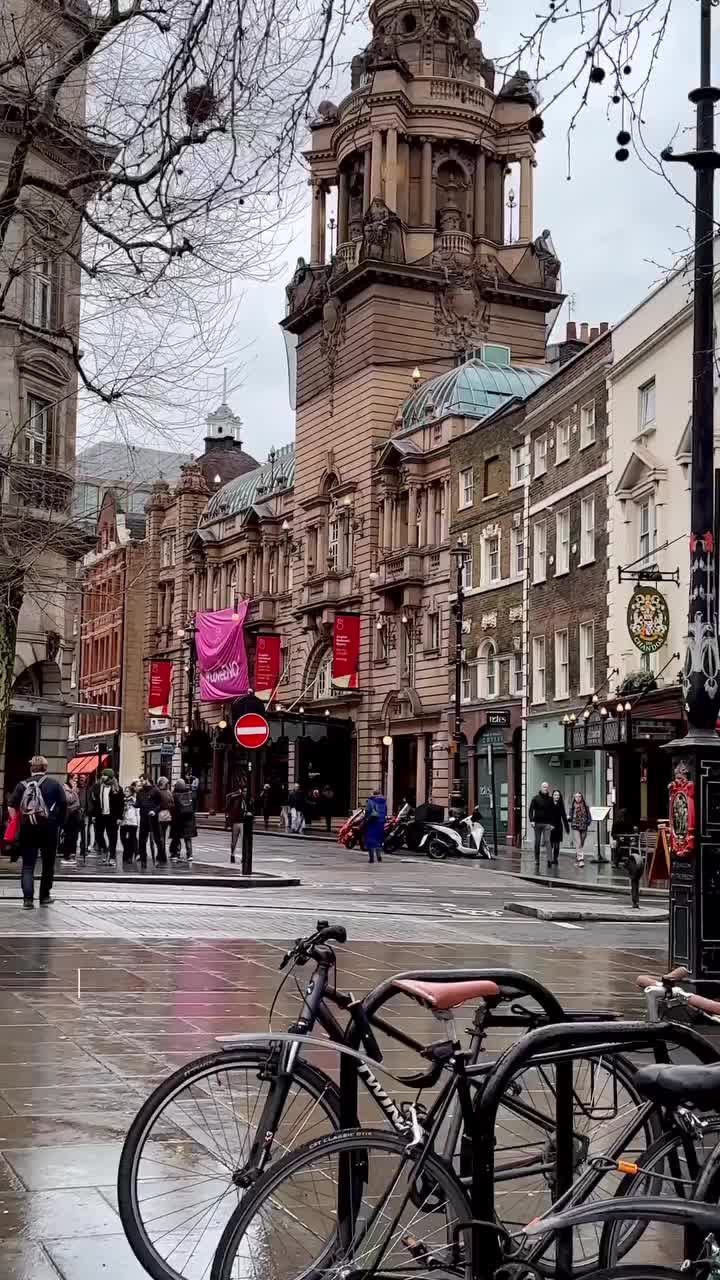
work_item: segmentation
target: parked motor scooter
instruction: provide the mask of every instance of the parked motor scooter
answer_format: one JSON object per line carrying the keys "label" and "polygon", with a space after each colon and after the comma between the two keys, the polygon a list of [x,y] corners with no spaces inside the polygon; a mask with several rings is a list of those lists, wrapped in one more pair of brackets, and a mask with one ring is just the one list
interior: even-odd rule
{"label": "parked motor scooter", "polygon": [[407,846],[408,831],[415,821],[415,808],[406,800],[401,806],[397,814],[388,818],[385,825],[384,836],[384,852],[392,852]]}
{"label": "parked motor scooter", "polygon": [[356,809],[339,829],[338,834],[338,842],[344,847],[351,849],[358,847],[364,849],[363,831],[364,823],[364,811],[362,807]]}
{"label": "parked motor scooter", "polygon": [[484,827],[481,821],[479,808],[477,806],[471,814],[461,819],[448,819],[442,823],[428,823],[420,842],[420,850],[425,851],[432,860],[441,860],[451,855],[492,860],[496,854],[490,850],[485,839]]}

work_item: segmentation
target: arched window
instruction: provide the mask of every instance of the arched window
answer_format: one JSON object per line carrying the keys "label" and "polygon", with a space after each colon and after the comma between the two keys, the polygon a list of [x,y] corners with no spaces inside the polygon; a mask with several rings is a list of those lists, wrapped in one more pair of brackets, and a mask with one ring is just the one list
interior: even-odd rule
{"label": "arched window", "polygon": [[486,640],[481,646],[479,656],[479,662],[481,697],[488,699],[496,698],[498,691],[497,661],[495,643],[491,640]]}
{"label": "arched window", "polygon": [[322,654],[318,664],[312,688],[312,700],[324,700],[334,695],[334,690],[331,681],[332,657],[332,648],[328,648]]}

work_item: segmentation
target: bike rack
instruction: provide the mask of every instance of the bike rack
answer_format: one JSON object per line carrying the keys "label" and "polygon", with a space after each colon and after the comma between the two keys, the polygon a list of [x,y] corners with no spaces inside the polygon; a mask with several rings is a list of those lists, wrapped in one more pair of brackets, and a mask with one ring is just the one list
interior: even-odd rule
{"label": "bike rack", "polygon": [[[589,1022],[557,1023],[531,1031],[504,1052],[486,1077],[475,1109],[472,1135],[473,1165],[471,1196],[472,1217],[472,1269],[474,1278],[492,1276],[502,1261],[499,1236],[490,1225],[494,1218],[494,1137],[497,1114],[507,1087],[519,1070],[539,1059],[556,1064],[556,1140],[555,1183],[557,1199],[571,1188],[573,1180],[573,1124],[572,1065],[574,1058],[586,1055],[589,1049],[604,1054],[618,1053],[625,1049],[653,1049],[663,1046],[666,1061],[668,1044],[690,1051],[700,1063],[707,1064],[720,1062],[720,1055],[700,1033],[680,1023],[613,1022]],[[572,1280],[573,1234],[570,1227],[557,1234],[555,1280]],[[468,1079],[479,1073],[471,1066],[466,1071]]]}

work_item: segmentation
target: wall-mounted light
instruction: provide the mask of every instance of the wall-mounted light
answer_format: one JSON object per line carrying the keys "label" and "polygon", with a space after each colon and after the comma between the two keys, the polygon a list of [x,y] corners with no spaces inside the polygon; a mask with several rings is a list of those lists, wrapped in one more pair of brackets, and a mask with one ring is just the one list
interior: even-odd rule
{"label": "wall-mounted light", "polygon": [[597,705],[599,700],[597,695],[595,692],[592,697],[592,701],[593,705]]}
{"label": "wall-mounted light", "polygon": [[608,713],[608,708],[604,705],[600,707],[600,715],[603,717],[607,717]]}
{"label": "wall-mounted light", "polygon": [[223,730],[227,729],[227,722],[225,719],[221,719],[218,723],[218,729]]}
{"label": "wall-mounted light", "polygon": [[299,714],[304,714],[304,706],[301,705],[298,710],[299,710]]}
{"label": "wall-mounted light", "polygon": [[379,632],[380,631],[382,630],[384,626],[384,622],[382,618],[379,617],[376,623],[376,628]]}
{"label": "wall-mounted light", "polygon": [[618,716],[623,713],[624,707],[622,701],[619,701],[616,708],[616,712]]}
{"label": "wall-mounted light", "polygon": [[408,620],[408,615],[406,611],[403,611],[401,618],[401,622],[404,624],[407,624],[409,619]]}
{"label": "wall-mounted light", "polygon": [[417,365],[413,370],[411,376],[414,388],[417,388],[421,380],[421,373]]}
{"label": "wall-mounted light", "polygon": [[382,745],[389,748],[392,744],[392,737],[388,735],[384,735],[382,739]]}
{"label": "wall-mounted light", "polygon": [[631,711],[631,704],[628,700],[625,703],[624,709],[627,714]]}
{"label": "wall-mounted light", "polygon": [[352,498],[350,494],[347,494],[343,499],[343,505],[347,508],[352,506]]}
{"label": "wall-mounted light", "polygon": [[283,532],[288,532],[290,528],[290,525],[287,519],[285,519],[282,524],[281,528]]}
{"label": "wall-mounted light", "polygon": [[324,715],[325,713],[325,717],[328,718],[330,717],[330,713],[329,709],[326,709]]}
{"label": "wall-mounted light", "polygon": [[571,713],[569,718],[571,724],[575,724],[576,722],[577,717],[576,717],[575,713]]}
{"label": "wall-mounted light", "polygon": [[583,713],[583,717],[585,720],[589,719],[590,715],[590,713],[589,709],[586,709]]}
{"label": "wall-mounted light", "polygon": [[222,484],[222,479],[220,475],[216,474],[213,479],[214,485],[219,486]]}

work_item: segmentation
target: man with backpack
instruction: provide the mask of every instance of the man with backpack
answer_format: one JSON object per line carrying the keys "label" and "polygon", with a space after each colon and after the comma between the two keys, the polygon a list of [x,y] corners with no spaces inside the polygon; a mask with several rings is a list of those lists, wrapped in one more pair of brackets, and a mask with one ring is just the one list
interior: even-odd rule
{"label": "man with backpack", "polygon": [[39,855],[42,864],[39,899],[40,906],[47,907],[54,901],[51,895],[59,833],[65,821],[67,804],[64,788],[59,782],[47,776],[48,760],[41,756],[34,756],[30,763],[30,777],[17,785],[10,798],[9,805],[11,813],[18,812],[20,821],[19,850],[22,862],[21,881],[25,910],[34,909],[34,869]]}

